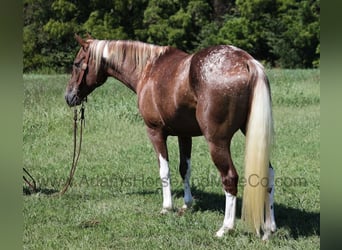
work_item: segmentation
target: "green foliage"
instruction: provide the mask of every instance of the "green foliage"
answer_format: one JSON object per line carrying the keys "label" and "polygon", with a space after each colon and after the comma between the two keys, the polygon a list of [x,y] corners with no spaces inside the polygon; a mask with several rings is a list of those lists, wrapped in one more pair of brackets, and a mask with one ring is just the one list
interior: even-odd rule
{"label": "green foliage", "polygon": [[292,68],[299,67],[311,67],[316,66],[319,59],[319,39],[320,28],[319,19],[319,1],[309,1],[313,3],[301,1],[303,2],[289,3],[286,8],[284,3],[282,6],[283,11],[279,12],[274,25],[279,32],[272,34],[271,38],[269,41],[272,53],[276,55],[279,66]]}
{"label": "green foliage", "polygon": [[266,61],[273,66],[288,68],[304,67],[305,68],[316,66],[319,59],[319,51],[317,54],[317,46],[319,46],[319,1],[303,1],[281,0],[276,1],[270,0],[251,0],[253,1],[237,0],[235,13],[226,15],[225,21],[219,32],[219,41],[236,45],[247,51],[257,58]]}
{"label": "green foliage", "polygon": [[229,44],[231,44],[244,49],[250,53],[254,52],[253,51],[256,38],[255,36],[251,35],[250,28],[248,25],[249,21],[245,18],[244,17],[240,17],[234,18],[236,17],[227,16],[226,20],[224,24],[221,28],[218,33],[219,35],[219,39],[220,43]]}
{"label": "green foliage", "polygon": [[194,49],[192,44],[196,42],[198,32],[200,31],[202,26],[206,25],[209,21],[208,13],[211,11],[209,4],[203,1],[196,0],[192,1],[181,1],[179,0],[175,1],[165,0],[161,1],[157,0],[151,0],[144,13],[144,23],[147,28],[147,33],[146,40],[151,43],[169,45],[177,47],[184,50],[191,51]]}
{"label": "green foliage", "polygon": [[101,17],[101,13],[98,11],[93,11],[90,15],[88,20],[84,23],[84,29],[91,33],[93,36],[99,38],[100,36],[103,40],[104,38],[111,39],[109,38],[114,37],[117,39],[126,39],[128,38],[124,31],[123,27],[119,25],[118,20],[115,19],[115,15],[112,14],[114,13],[104,13]]}
{"label": "green foliage", "polygon": [[217,44],[232,44],[246,50],[256,58],[272,66],[287,68],[299,67],[303,68],[318,67],[320,55],[320,40],[319,36],[320,28],[320,0],[248,0],[225,1],[221,0],[94,0],[81,1],[77,0],[25,0],[23,10],[24,18],[23,41],[24,63],[24,72],[36,71],[46,67],[54,71],[64,72],[68,70],[78,47],[73,37],[75,32],[83,35],[87,32],[99,39],[132,39],[162,45],[168,45],[175,46],[188,52],[194,52],[202,48]]}

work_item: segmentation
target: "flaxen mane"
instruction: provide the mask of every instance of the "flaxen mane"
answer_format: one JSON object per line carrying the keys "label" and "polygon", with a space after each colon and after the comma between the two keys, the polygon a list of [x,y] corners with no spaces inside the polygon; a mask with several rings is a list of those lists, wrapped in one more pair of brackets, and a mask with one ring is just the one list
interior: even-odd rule
{"label": "flaxen mane", "polygon": [[102,58],[104,58],[108,66],[116,69],[120,69],[120,65],[126,64],[134,65],[133,69],[139,71],[137,72],[142,72],[145,66],[148,61],[152,61],[162,55],[167,51],[168,47],[164,46],[158,46],[135,41],[105,40],[89,40],[91,52],[91,56],[95,63],[96,71],[97,72],[101,65]]}

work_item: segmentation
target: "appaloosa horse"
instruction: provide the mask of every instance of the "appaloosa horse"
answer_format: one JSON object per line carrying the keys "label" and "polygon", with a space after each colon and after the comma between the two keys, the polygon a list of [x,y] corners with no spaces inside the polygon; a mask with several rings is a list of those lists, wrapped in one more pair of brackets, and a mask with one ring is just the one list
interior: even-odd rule
{"label": "appaloosa horse", "polygon": [[234,227],[238,175],[231,158],[230,149],[231,139],[236,131],[241,130],[246,136],[245,167],[245,182],[242,211],[242,218],[259,236],[261,227],[264,233],[263,239],[267,239],[276,229],[273,210],[274,176],[273,168],[269,162],[273,131],[273,123],[269,82],[261,64],[246,52],[233,46],[223,45],[210,47],[193,54],[189,54],[170,46],[158,46],[134,41],[96,40],[89,37],[86,41],[76,35],[76,39],[81,47],[74,61],[72,75],[66,89],[65,99],[69,106],[79,105],[86,96],[105,82],[108,76],[116,78],[137,94],[139,111],[146,125],[148,135],[154,147],[159,162],[160,176],[162,182],[163,204],[162,213],[166,213],[173,208],[172,202],[167,144],[167,136],[178,136],[180,159],[179,169],[184,185],[184,209],[190,207],[193,201],[189,182],[191,169],[190,165],[192,137],[203,135],[208,144],[212,160],[219,171],[226,197],[225,214],[222,227],[217,231],[216,236],[221,237]]}

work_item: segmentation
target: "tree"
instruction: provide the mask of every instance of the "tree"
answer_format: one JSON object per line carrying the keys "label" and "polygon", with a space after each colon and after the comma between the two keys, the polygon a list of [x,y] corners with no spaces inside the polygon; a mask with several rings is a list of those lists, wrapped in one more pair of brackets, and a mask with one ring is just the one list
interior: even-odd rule
{"label": "tree", "polygon": [[75,54],[78,49],[78,45],[74,40],[74,33],[84,34],[88,32],[97,39],[130,39],[162,45],[171,45],[189,52],[194,52],[202,48],[217,44],[232,44],[245,50],[258,59],[270,65],[289,68],[298,67],[311,67],[318,66],[320,54],[319,21],[320,9],[318,0],[237,0],[233,1],[217,0],[43,0],[24,0],[23,12],[24,16],[23,41],[24,63],[24,72],[48,69],[53,71],[64,72],[69,69]]}
{"label": "tree", "polygon": [[141,36],[142,38],[151,43],[174,46],[187,51],[193,51],[195,47],[198,34],[203,26],[209,23],[209,14],[211,11],[211,7],[207,2],[198,0],[187,1],[175,0],[176,1],[168,0],[151,0],[148,5],[144,13],[144,24],[147,30],[146,34]]}
{"label": "tree", "polygon": [[247,51],[259,60],[262,60],[273,66],[292,68],[299,67],[312,67],[319,64],[319,0],[304,1],[286,0],[248,0],[237,0],[235,8],[229,13],[225,15],[224,22],[217,31],[217,36],[212,40],[216,43],[231,44],[235,45]]}
{"label": "tree", "polygon": [[280,11],[278,18],[280,25],[278,25],[279,30],[270,41],[271,45],[271,50],[275,55],[280,67],[288,67],[292,68],[299,67],[303,67],[307,68],[319,65],[319,35],[320,31],[319,18],[319,0],[313,1],[304,1],[293,3],[291,3],[291,7],[284,7],[286,3],[283,3],[283,11]]}
{"label": "tree", "polygon": [[43,48],[46,46],[44,33],[42,32],[44,24],[51,14],[50,9],[50,5],[52,4],[52,0],[24,0],[24,6],[23,11],[24,17],[23,40],[23,59],[24,71],[29,71],[37,69],[37,65],[41,65],[46,64],[47,59],[43,55]]}

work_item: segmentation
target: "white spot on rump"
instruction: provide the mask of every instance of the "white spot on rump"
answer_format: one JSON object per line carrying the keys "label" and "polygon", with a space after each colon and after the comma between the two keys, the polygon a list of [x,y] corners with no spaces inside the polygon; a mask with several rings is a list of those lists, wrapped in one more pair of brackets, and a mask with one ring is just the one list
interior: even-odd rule
{"label": "white spot on rump", "polygon": [[[229,72],[236,71],[238,75],[242,70],[244,66],[236,57],[236,51],[242,51],[236,47],[230,46],[226,46],[214,50],[208,55],[204,58],[203,63],[201,67],[201,75],[211,87],[218,88],[226,88],[228,83],[230,82],[232,77]],[[242,76],[239,74],[239,78]]]}

